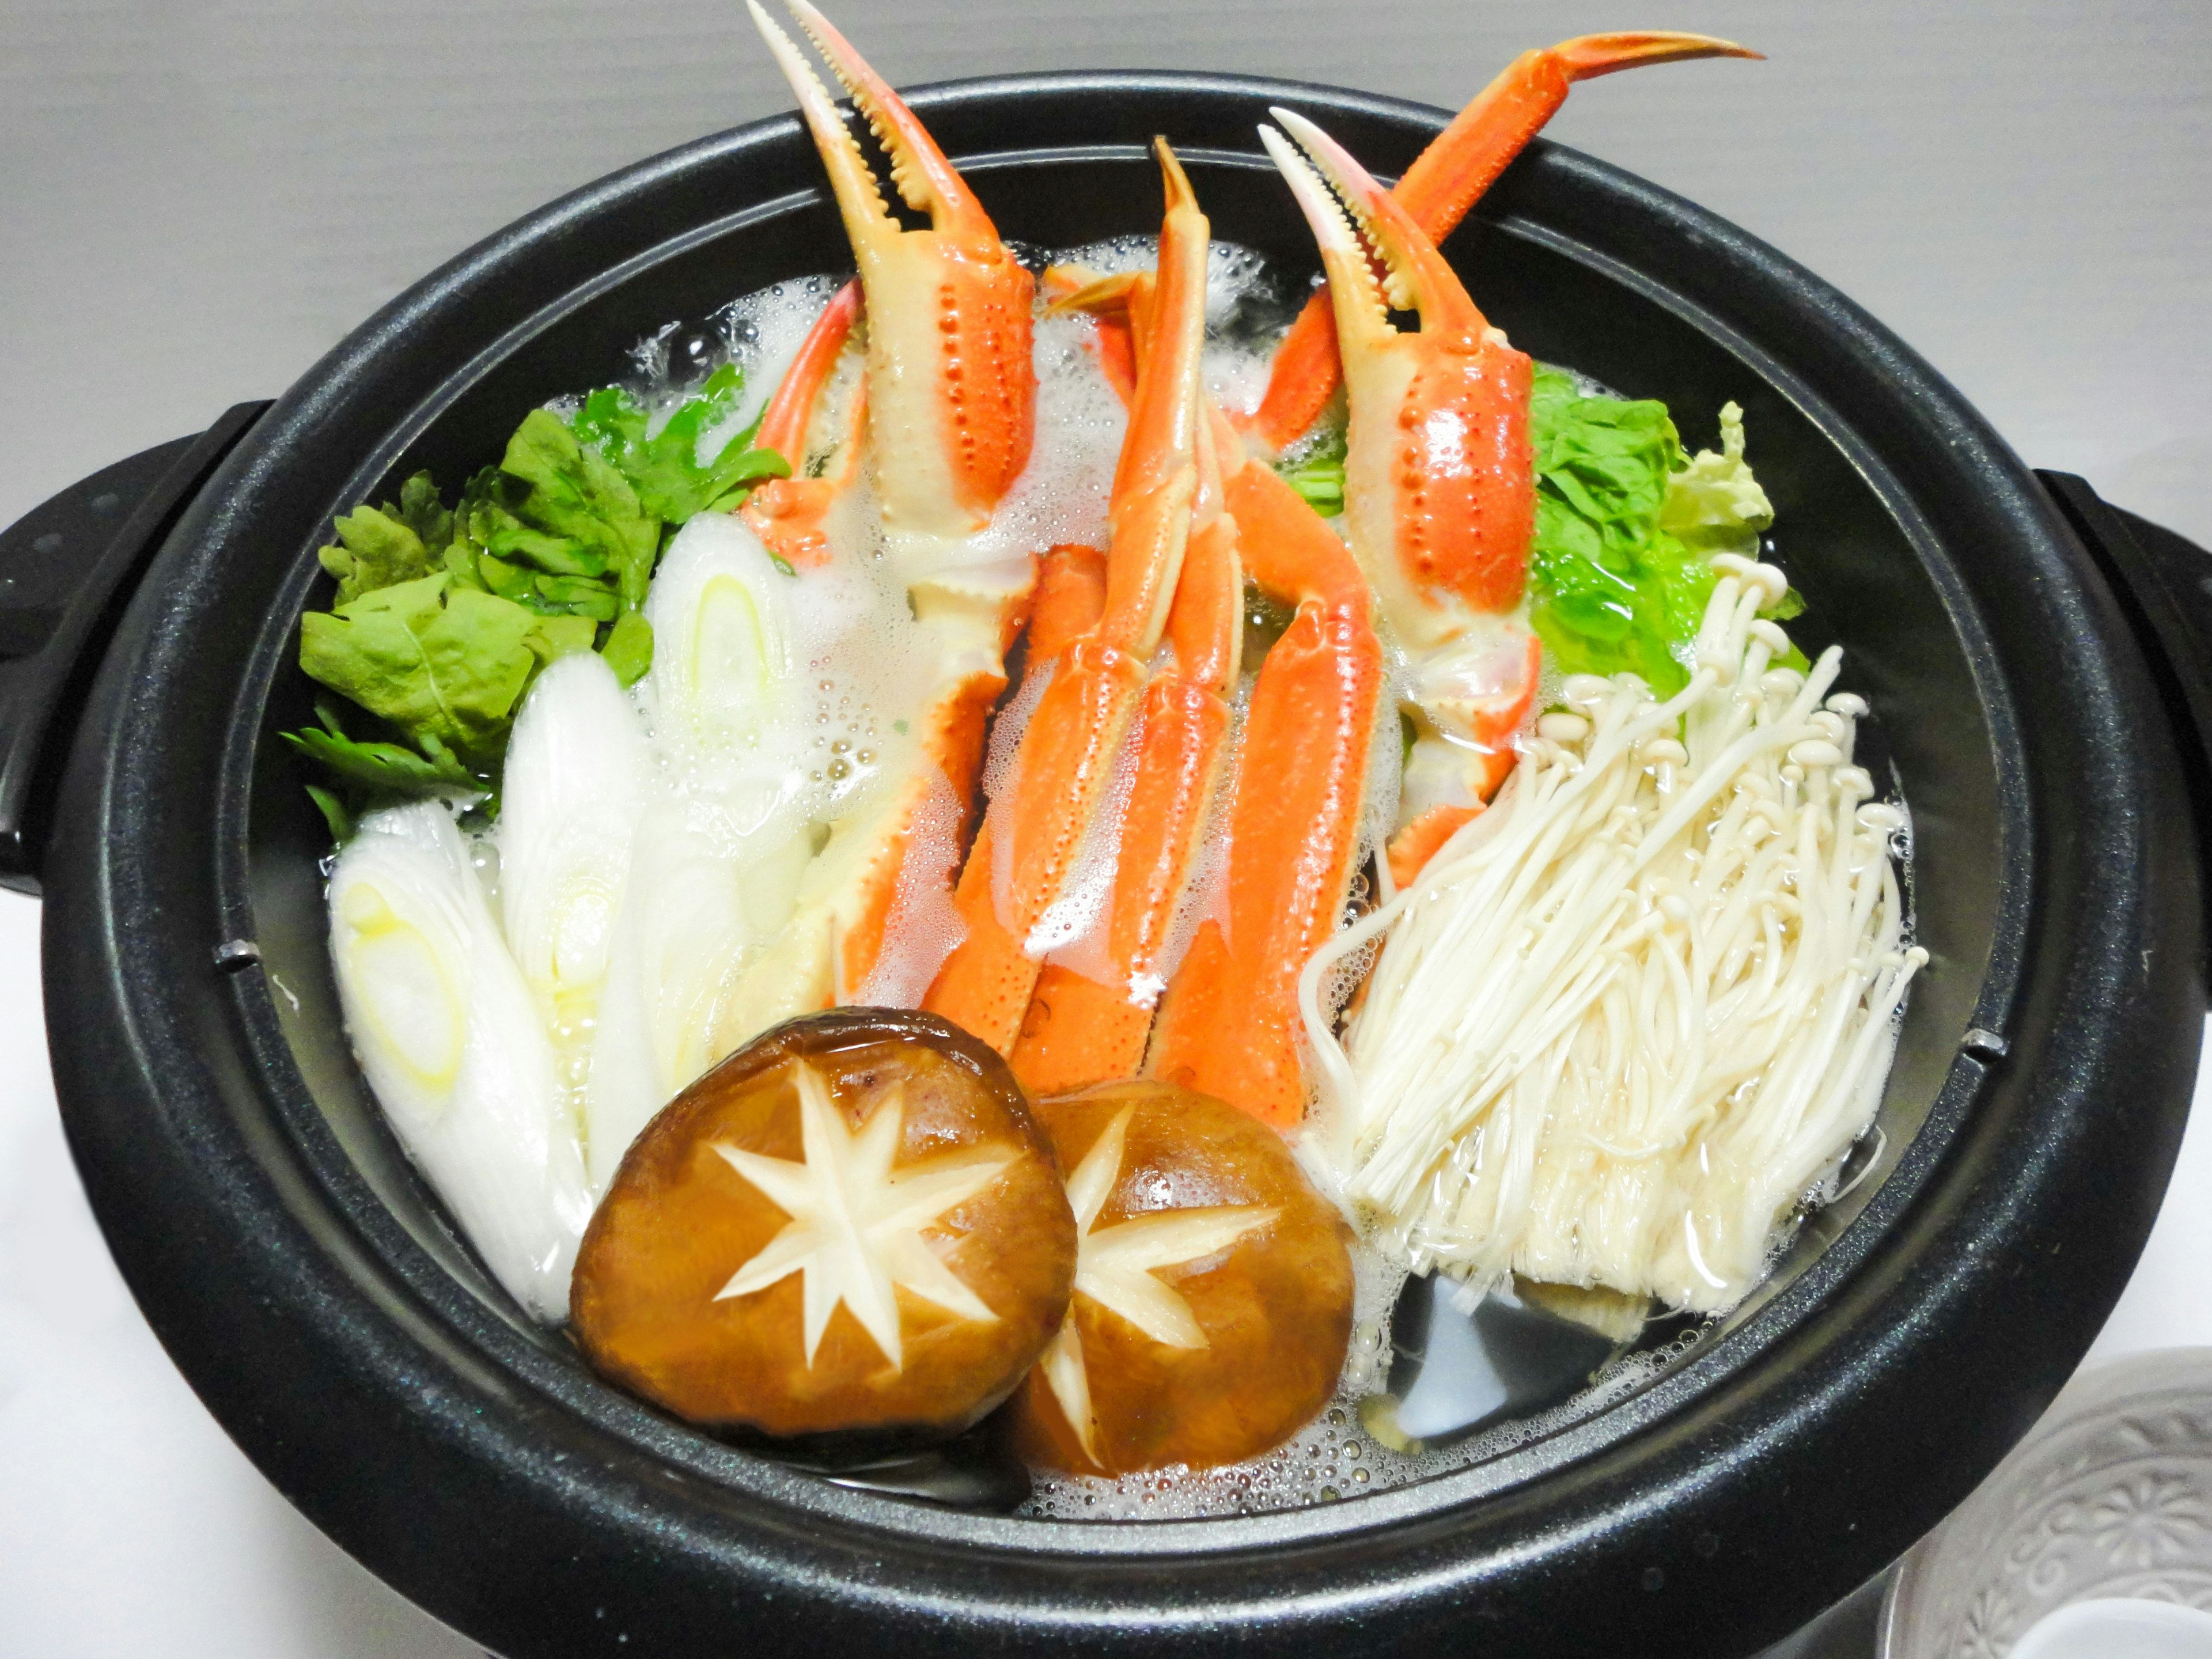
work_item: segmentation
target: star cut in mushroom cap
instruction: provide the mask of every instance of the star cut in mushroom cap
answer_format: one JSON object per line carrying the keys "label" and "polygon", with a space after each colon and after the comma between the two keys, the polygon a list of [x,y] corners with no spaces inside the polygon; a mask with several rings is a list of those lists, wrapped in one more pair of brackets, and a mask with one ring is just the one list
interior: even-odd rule
{"label": "star cut in mushroom cap", "polygon": [[1021,1395],[1017,1439],[1031,1461],[1082,1472],[1119,1474],[1181,1464],[1208,1468],[1256,1456],[1288,1437],[1327,1404],[1341,1370],[1351,1328],[1352,1273],[1343,1221],[1310,1185],[1275,1132],[1216,1098],[1142,1079],[1041,1102],[1034,1109],[1072,1172],[1067,1184],[1079,1238],[1074,1295],[1067,1315]]}
{"label": "star cut in mushroom cap", "polygon": [[[1280,1211],[1273,1206],[1225,1206],[1158,1212],[1136,1216],[1102,1230],[1095,1224],[1121,1174],[1133,1103],[1114,1117],[1068,1179],[1068,1194],[1077,1223],[1079,1243],[1075,1289],[1166,1346],[1202,1349],[1210,1342],[1184,1297],[1156,1275],[1160,1269],[1182,1267],[1221,1251],[1274,1219]],[[1097,1459],[1096,1427],[1078,1324],[1071,1311],[1040,1364],[1047,1381],[1087,1455]]]}
{"label": "star cut in mushroom cap", "polygon": [[717,1300],[755,1293],[795,1273],[804,1275],[804,1347],[811,1369],[830,1316],[841,1303],[851,1310],[896,1370],[904,1363],[896,1291],[901,1286],[963,1319],[990,1322],[999,1316],[933,1250],[921,1231],[984,1189],[1020,1156],[1014,1148],[995,1145],[951,1153],[895,1172],[904,1118],[902,1091],[895,1087],[856,1133],[848,1130],[814,1067],[802,1060],[793,1065],[805,1152],[801,1162],[764,1157],[723,1142],[713,1149],[792,1219],[715,1294]]}

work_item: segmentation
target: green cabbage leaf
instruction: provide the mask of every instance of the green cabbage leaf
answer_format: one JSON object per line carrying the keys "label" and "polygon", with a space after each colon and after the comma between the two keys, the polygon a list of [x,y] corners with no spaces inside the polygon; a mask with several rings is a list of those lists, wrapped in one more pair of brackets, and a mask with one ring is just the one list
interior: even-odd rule
{"label": "green cabbage leaf", "polygon": [[283,737],[325,775],[310,792],[338,836],[360,811],[394,799],[489,797],[514,714],[537,671],[571,651],[598,650],[625,685],[650,669],[653,640],[641,611],[659,557],[678,526],[702,510],[733,510],[761,479],[789,475],[783,457],[750,444],[757,422],[702,459],[702,440],[729,422],[743,385],[738,369],[719,368],[654,430],[646,406],[621,387],[593,392],[569,419],[542,407],[525,416],[497,465],[477,471],[449,508],[427,471],[407,478],[396,501],[362,506],[337,519],[319,559],[337,584],[331,608],[302,616],[299,661],[309,676],[374,718],[378,735],[360,739],[342,730],[331,704],[318,704],[319,724]]}
{"label": "green cabbage leaf", "polygon": [[[1723,451],[1686,457],[1666,406],[1656,401],[1587,396],[1566,374],[1539,367],[1532,396],[1531,431],[1539,488],[1528,580],[1530,619],[1558,666],[1566,672],[1637,673],[1663,699],[1688,683],[1685,663],[1718,575],[1709,560],[1718,550],[1756,556],[1772,508],[1745,461],[1741,410],[1731,402],[1722,412]],[[1792,617],[1802,605],[1792,592],[1770,615]]]}

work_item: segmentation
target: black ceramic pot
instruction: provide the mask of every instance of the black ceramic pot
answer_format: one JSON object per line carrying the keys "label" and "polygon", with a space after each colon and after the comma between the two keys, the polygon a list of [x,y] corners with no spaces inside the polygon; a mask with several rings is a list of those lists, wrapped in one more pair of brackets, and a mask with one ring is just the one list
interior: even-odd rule
{"label": "black ceramic pot", "polygon": [[[1992,1467],[2074,1368],[2128,1275],[2161,1196],[2188,1101],[2203,1006],[2197,808],[2203,554],[2106,508],[2076,480],[2037,480],[1928,366],[1838,295],[1733,228],[1612,167],[1539,143],[1447,246],[1480,301],[1525,349],[1691,412],[1742,402],[1814,646],[1838,639],[1880,719],[1917,829],[1917,926],[1932,955],[1905,1023],[1874,1178],[1814,1222],[1769,1290],[1633,1398],[1474,1467],[1364,1498],[1249,1518],[1115,1526],[1030,1522],[851,1489],[713,1442],[605,1387],[489,1285],[383,1127],[345,1048],[325,953],[320,829],[275,733],[308,713],[293,648],[301,606],[325,597],[313,552],[332,516],[420,466],[461,477],[539,400],[618,376],[638,336],[778,278],[849,264],[810,144],[782,118],[652,160],[558,203],[463,257],[378,314],[283,398],[67,491],[5,538],[0,827],[21,880],[45,884],[47,1018],[66,1127],[94,1209],[146,1316],[210,1407],[276,1486],[343,1547],[442,1620],[507,1654],[1278,1651],[1741,1654],[1784,1632],[1894,1557]],[[1174,137],[1219,235],[1310,267],[1311,245],[1254,137],[1270,102],[1306,109],[1386,175],[1407,164],[1444,113],[1308,86],[1184,75],[1029,76],[925,90],[912,100],[1008,237],[1048,246],[1155,228],[1154,132]]]}

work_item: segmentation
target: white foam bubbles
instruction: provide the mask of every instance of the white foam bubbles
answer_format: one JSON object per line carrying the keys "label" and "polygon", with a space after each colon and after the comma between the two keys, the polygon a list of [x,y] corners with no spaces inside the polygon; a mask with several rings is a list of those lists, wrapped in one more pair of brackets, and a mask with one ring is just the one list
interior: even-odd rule
{"label": "white foam bubbles", "polygon": [[[1209,245],[1206,343],[1201,361],[1201,378],[1210,396],[1224,412],[1246,415],[1256,407],[1266,387],[1274,340],[1291,315],[1287,299],[1263,256],[1250,248],[1216,240]],[[1053,263],[1083,267],[1100,276],[1121,275],[1155,268],[1158,239],[1147,235],[1127,235],[1084,245],[1054,256]]]}
{"label": "white foam bubbles", "polygon": [[702,455],[719,454],[722,447],[757,420],[791,366],[805,336],[844,281],[840,277],[816,275],[781,282],[732,301],[714,317],[729,357],[744,372],[744,386],[731,416],[702,434],[699,448]]}

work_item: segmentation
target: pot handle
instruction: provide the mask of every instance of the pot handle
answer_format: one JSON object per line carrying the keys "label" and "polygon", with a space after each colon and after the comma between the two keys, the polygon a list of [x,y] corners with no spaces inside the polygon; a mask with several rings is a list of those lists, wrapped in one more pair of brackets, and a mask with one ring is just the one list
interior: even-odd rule
{"label": "pot handle", "polygon": [[70,485],[0,533],[0,886],[35,896],[52,797],[91,681],[125,607],[151,559],[210,476],[269,404],[266,401],[235,404],[204,432],[148,449]]}
{"label": "pot handle", "polygon": [[2207,950],[2212,950],[2212,554],[2175,532],[2106,501],[2081,477],[2040,470],[2038,477],[2104,575],[2142,647],[2182,749],[2184,780],[2195,819],[2207,908]]}

